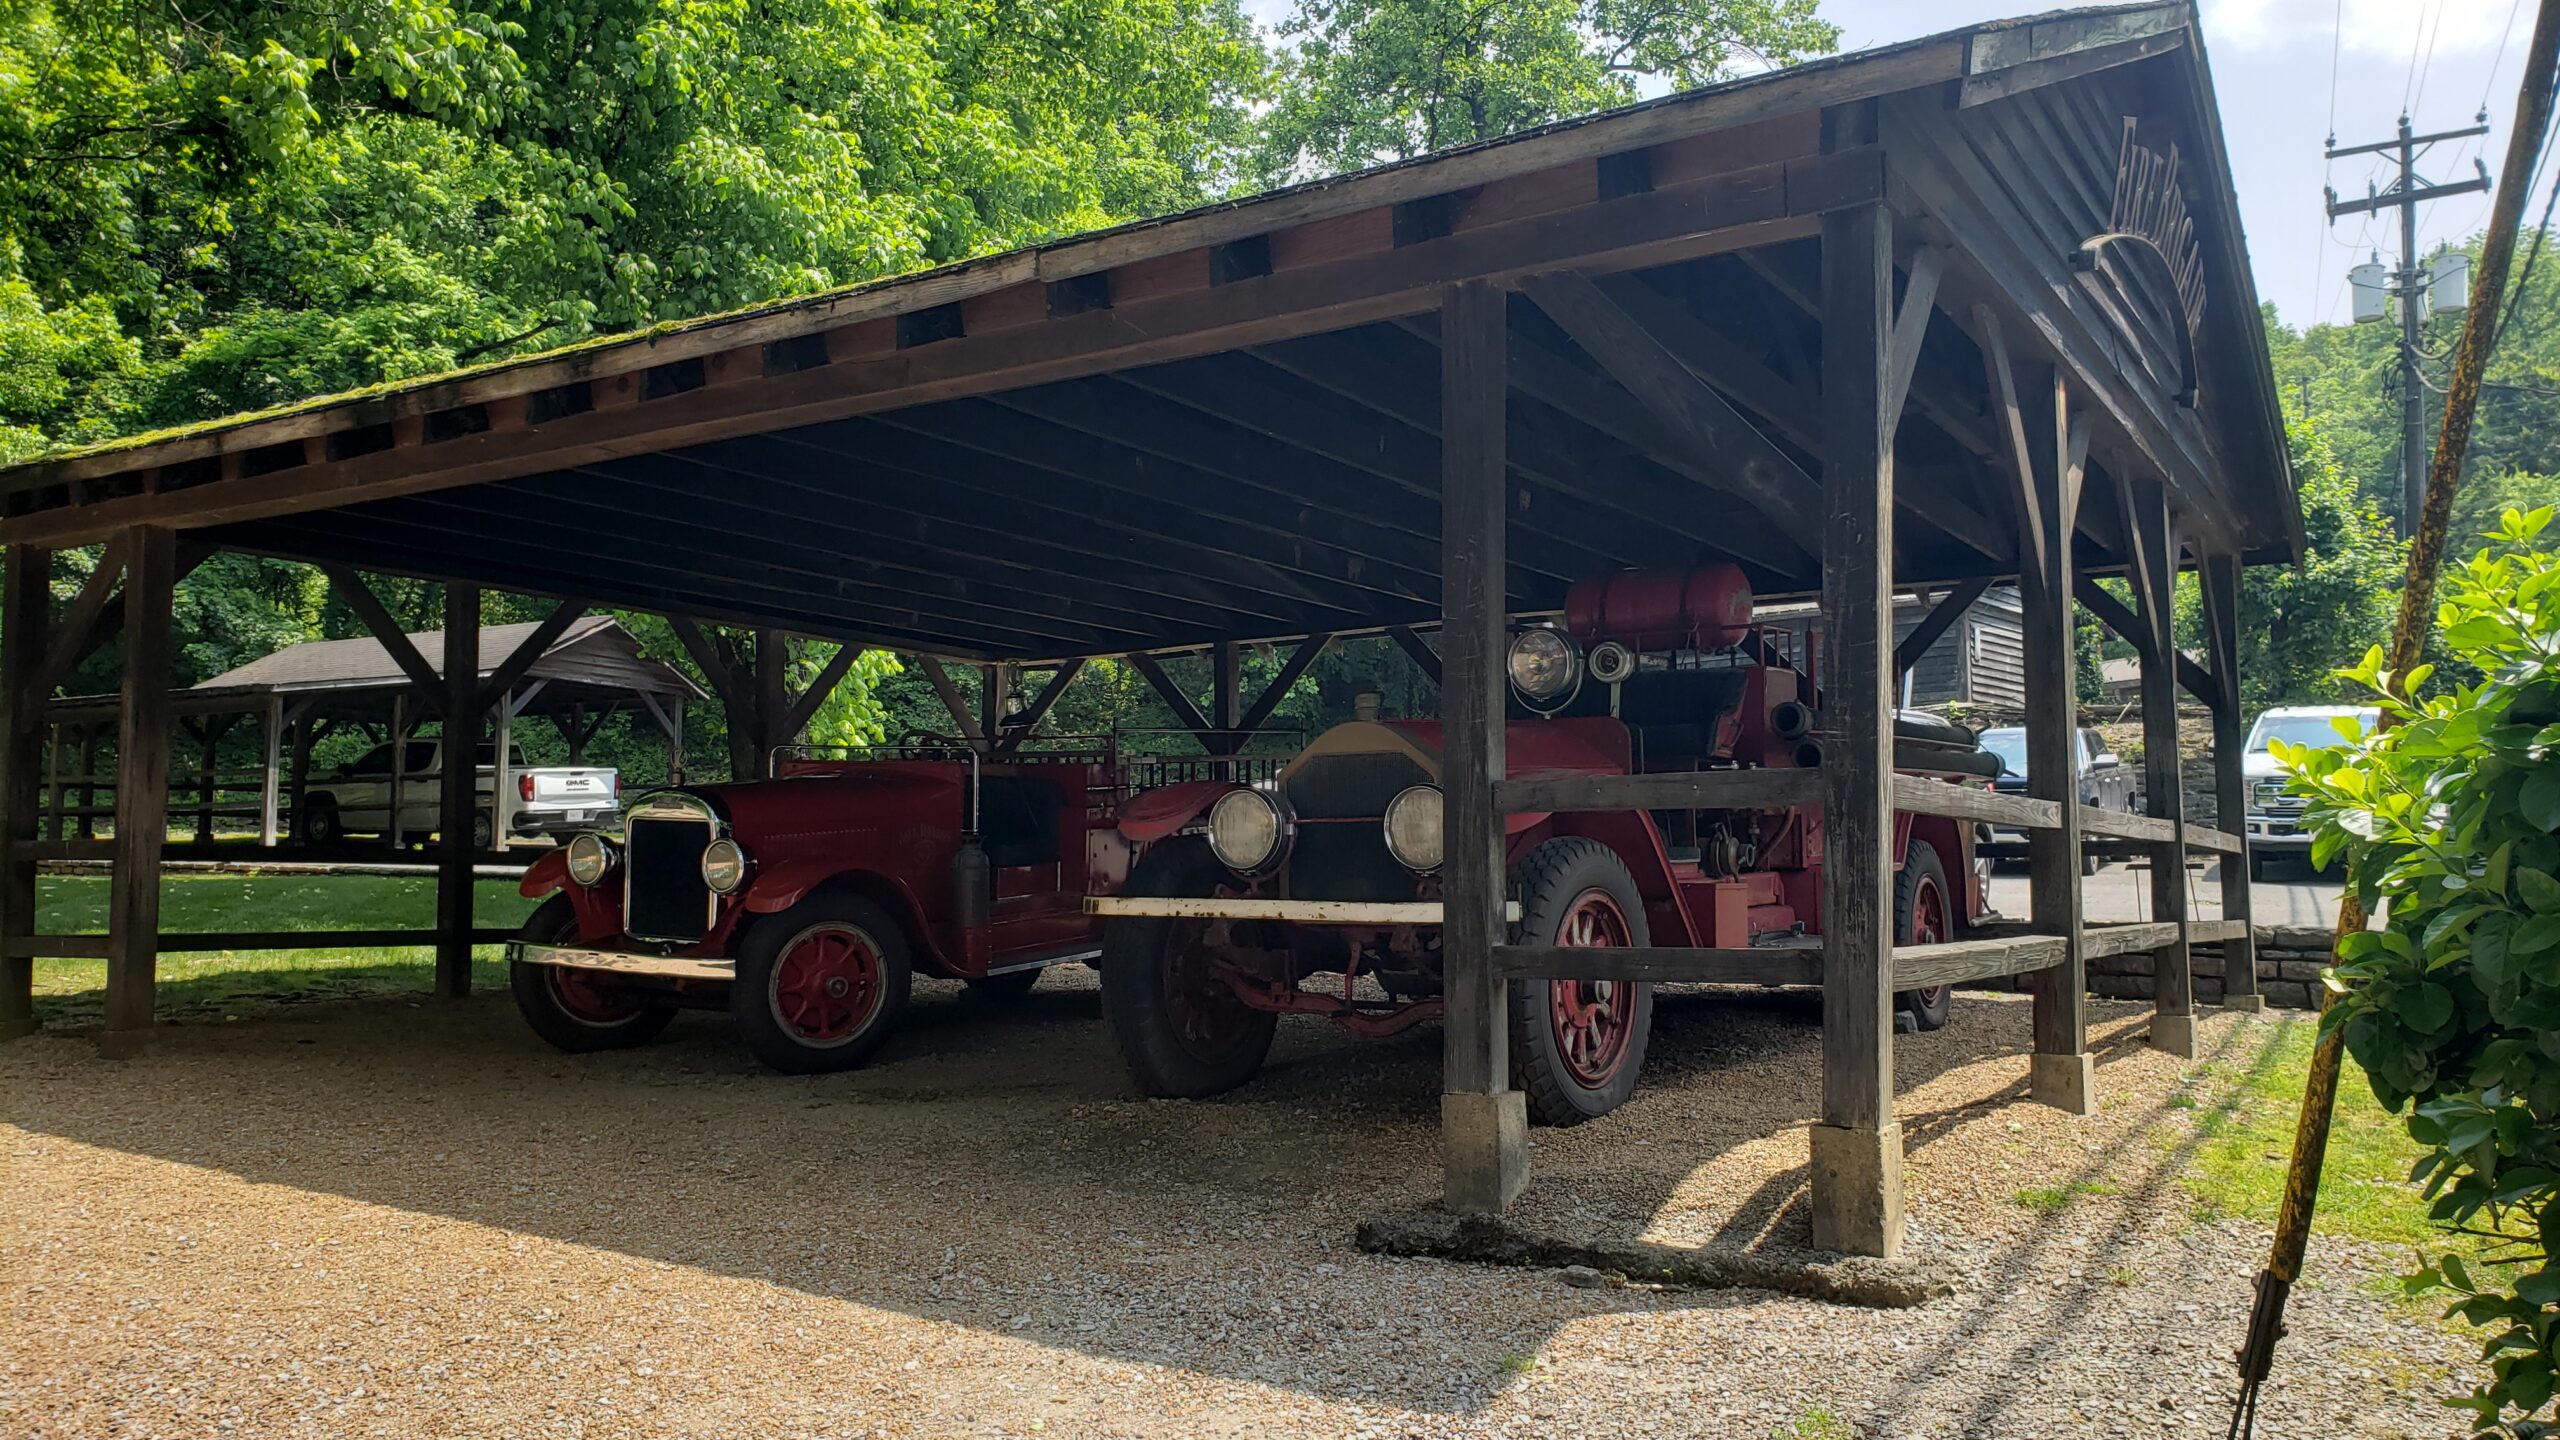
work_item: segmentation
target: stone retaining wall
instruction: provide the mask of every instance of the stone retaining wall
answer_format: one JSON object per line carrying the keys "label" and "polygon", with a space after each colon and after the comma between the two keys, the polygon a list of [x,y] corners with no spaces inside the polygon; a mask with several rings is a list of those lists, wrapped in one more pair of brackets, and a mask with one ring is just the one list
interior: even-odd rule
{"label": "stone retaining wall", "polygon": [[[2316,1009],[2320,1002],[2320,974],[2331,958],[2332,933],[2318,928],[2261,926],[2256,928],[2259,989],[2269,1007]],[[2090,991],[2107,998],[2150,999],[2154,997],[2153,956],[2145,952],[2096,958],[2088,962]],[[2196,1001],[2200,1004],[2219,1004],[2223,998],[2225,969],[2220,943],[2193,946],[2191,960]]]}

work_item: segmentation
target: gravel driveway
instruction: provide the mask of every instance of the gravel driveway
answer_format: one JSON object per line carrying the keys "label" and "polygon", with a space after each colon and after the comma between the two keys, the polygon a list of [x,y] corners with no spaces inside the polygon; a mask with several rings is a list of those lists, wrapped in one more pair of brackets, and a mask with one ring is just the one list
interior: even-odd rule
{"label": "gravel driveway", "polygon": [[[1369,1045],[1290,1020],[1264,1080],[1217,1103],[1135,1100],[1102,1028],[1091,975],[1074,970],[997,1015],[923,984],[908,1028],[867,1071],[795,1080],[756,1071],[716,1016],[689,1016],[648,1050],[570,1059],[538,1046],[502,999],[315,1007],[249,1023],[178,1028],[136,1062],[101,1061],[86,1039],[47,1036],[0,1047],[1,1434],[16,1436],[1892,1436],[2217,1435],[2263,1231],[2197,1219],[2176,1180],[2197,1113],[2167,1104],[2181,1067],[2140,1047],[2142,1010],[2097,1005],[2105,1114],[2078,1121],[2022,1104],[2026,1003],[1966,996],[1950,1030],[1898,1042],[1914,1244],[1950,1252],[1967,1278],[1955,1298],[1884,1313],[1743,1292],[1572,1288],[1555,1275],[1366,1256],[1349,1244],[1359,1218],[1435,1194],[1436,1030]],[[1600,1123],[1537,1134],[1526,1216],[1542,1226],[1730,1245],[1801,1238],[1803,1168],[1819,1044],[1813,996],[1668,992],[1639,1100]],[[2323,1242],[2262,1418],[2263,1436],[2447,1435],[2433,1392],[2467,1381],[2466,1344],[2377,1293],[2398,1258]],[[2212,1018],[2203,1043],[2236,1061],[2267,1040],[2266,1023]],[[2018,1203],[2035,1186],[2073,1197],[2051,1214]]]}

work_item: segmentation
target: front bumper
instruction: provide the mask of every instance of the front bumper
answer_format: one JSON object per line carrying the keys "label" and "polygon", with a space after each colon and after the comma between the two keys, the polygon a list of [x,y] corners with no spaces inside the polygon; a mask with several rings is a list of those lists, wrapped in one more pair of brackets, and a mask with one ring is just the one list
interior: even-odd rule
{"label": "front bumper", "polygon": [[507,957],[511,962],[549,965],[626,975],[667,979],[727,981],[734,977],[734,963],[726,958],[673,956],[517,941],[507,945]]}
{"label": "front bumper", "polygon": [[2262,854],[2308,853],[2312,845],[2312,834],[2302,826],[2300,815],[2272,815],[2253,813],[2246,818],[2246,838],[2251,851]]}
{"label": "front bumper", "polygon": [[[1371,927],[1403,925],[1441,925],[1445,919],[1441,901],[1364,902],[1236,897],[1089,897],[1085,902],[1085,913],[1100,917],[1224,919]],[[1520,917],[1520,904],[1506,901],[1506,921],[1516,923]]]}
{"label": "front bumper", "polygon": [[618,826],[621,813],[618,806],[608,804],[589,808],[518,812],[509,819],[509,833],[520,836],[563,836],[591,830],[611,830]]}

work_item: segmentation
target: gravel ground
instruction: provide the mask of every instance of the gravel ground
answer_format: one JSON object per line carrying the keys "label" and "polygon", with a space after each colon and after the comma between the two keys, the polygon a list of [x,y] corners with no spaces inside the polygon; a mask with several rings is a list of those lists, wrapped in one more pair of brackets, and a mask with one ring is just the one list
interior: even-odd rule
{"label": "gravel ground", "polygon": [[[141,1060],[107,1062],[77,1036],[0,1046],[1,1434],[16,1436],[1868,1436],[2218,1435],[2263,1230],[2198,1219],[2176,1180],[2196,1113],[2166,1104],[2182,1067],[2141,1047],[2141,1010],[2097,1005],[2104,1114],[2079,1121],[2023,1104],[2024,1001],[1966,997],[1950,1030],[1898,1043],[1913,1244],[1949,1253],[1966,1278],[1957,1296],[1906,1312],[1872,1312],[1757,1293],[1576,1288],[1555,1275],[1361,1255],[1349,1243],[1357,1219],[1436,1194],[1436,1030],[1369,1045],[1290,1020],[1264,1080],[1216,1103],[1140,1102],[1125,1085],[1087,972],[1072,970],[1000,1016],[925,985],[906,1029],[865,1072],[789,1080],[756,1071],[716,1016],[688,1016],[648,1050],[571,1059],[539,1047],[503,1000],[318,1006],[248,1023],[172,1030]],[[1619,1114],[1569,1132],[1538,1131],[1524,1219],[1548,1227],[1721,1245],[1799,1244],[1818,1037],[1812,996],[1666,993],[1644,1091]],[[2467,1344],[2376,1293],[2398,1258],[2324,1240],[2261,1420],[2267,1437],[2438,1436],[2455,1430],[2431,1396],[2468,1383]],[[2204,1044],[2236,1059],[2265,1038],[2264,1023],[2212,1018]],[[2042,1214],[2014,1198],[2031,1186],[2075,1196]]]}

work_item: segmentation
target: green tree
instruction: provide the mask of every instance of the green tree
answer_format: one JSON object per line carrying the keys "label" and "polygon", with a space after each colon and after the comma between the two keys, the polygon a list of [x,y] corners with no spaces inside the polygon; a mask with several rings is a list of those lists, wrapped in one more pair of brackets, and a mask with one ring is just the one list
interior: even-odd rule
{"label": "green tree", "polygon": [[1495,137],[1542,123],[1634,101],[1645,79],[1686,87],[1727,79],[1747,68],[1782,65],[1827,52],[1837,43],[1838,28],[1818,18],[1814,0],[1301,0],[1278,28],[1283,44],[1279,90],[1263,129],[1257,172],[1268,183],[1309,178]]}
{"label": "green tree", "polygon": [[[2273,704],[2338,700],[2343,692],[2335,673],[2352,663],[2391,623],[2405,552],[2388,518],[2369,504],[2336,459],[2326,423],[2297,420],[2288,431],[2304,519],[2307,552],[2299,566],[2253,566],[2242,572],[2238,628],[2244,701],[2252,708]],[[2196,576],[2181,575],[2177,600],[2177,625],[2181,647],[2201,652],[2206,643]]]}

